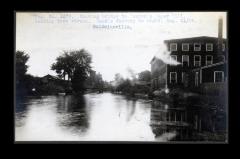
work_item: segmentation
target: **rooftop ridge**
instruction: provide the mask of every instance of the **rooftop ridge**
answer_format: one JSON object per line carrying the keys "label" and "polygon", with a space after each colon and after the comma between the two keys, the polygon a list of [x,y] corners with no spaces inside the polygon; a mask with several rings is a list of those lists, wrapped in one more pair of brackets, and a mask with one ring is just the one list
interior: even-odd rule
{"label": "rooftop ridge", "polygon": [[[172,39],[164,40],[164,42],[172,41],[179,40],[183,40],[194,39],[203,38],[216,39],[217,41],[218,37],[208,36],[198,36],[194,37],[180,38]],[[226,38],[223,38],[223,40],[226,40]]]}

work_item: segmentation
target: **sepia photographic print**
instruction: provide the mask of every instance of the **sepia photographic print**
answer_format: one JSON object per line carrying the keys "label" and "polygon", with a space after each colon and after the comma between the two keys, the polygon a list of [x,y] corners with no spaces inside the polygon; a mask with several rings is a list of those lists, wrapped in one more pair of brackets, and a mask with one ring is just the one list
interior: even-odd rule
{"label": "sepia photographic print", "polygon": [[15,142],[130,142],[163,143],[228,143],[228,63],[227,12],[206,11],[186,12],[119,12],[35,12],[15,11],[15,18],[15,104],[14,110]]}

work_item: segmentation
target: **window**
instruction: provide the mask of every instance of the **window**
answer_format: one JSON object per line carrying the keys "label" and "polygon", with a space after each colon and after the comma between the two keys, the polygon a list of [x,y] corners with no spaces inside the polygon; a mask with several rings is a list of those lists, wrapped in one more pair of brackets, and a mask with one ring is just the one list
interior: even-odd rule
{"label": "window", "polygon": [[217,82],[224,82],[224,72],[222,71],[214,71],[214,83]]}
{"label": "window", "polygon": [[183,84],[185,79],[186,73],[184,72],[182,72],[182,82]]}
{"label": "window", "polygon": [[166,112],[166,121],[170,121],[170,112]]}
{"label": "window", "polygon": [[154,87],[157,88],[158,88],[158,83],[157,79],[154,79]]}
{"label": "window", "polygon": [[182,51],[189,51],[189,44],[187,43],[183,43],[182,46]]}
{"label": "window", "polygon": [[195,72],[195,86],[197,87],[199,83],[199,72]]}
{"label": "window", "polygon": [[171,43],[170,46],[170,51],[177,51],[177,44],[175,43]]}
{"label": "window", "polygon": [[194,66],[199,67],[197,66],[201,66],[201,56],[199,55],[194,55]]}
{"label": "window", "polygon": [[158,88],[157,87],[157,85],[156,78],[152,80],[152,84],[154,89]]}
{"label": "window", "polygon": [[170,72],[170,83],[177,83],[177,73],[175,72]]}
{"label": "window", "polygon": [[173,61],[177,62],[177,55],[171,55],[171,60],[170,58],[171,62],[175,62]]}
{"label": "window", "polygon": [[182,66],[189,66],[189,56],[187,55],[183,55],[182,58]]}
{"label": "window", "polygon": [[188,87],[188,81],[189,83],[188,74],[186,72],[182,72],[182,82],[184,87]]}
{"label": "window", "polygon": [[226,47],[226,46],[223,42],[222,47],[222,51],[225,51]]}
{"label": "window", "polygon": [[199,43],[194,43],[194,51],[201,51],[201,44]]}
{"label": "window", "polygon": [[206,58],[206,66],[209,65],[211,65],[213,61],[213,57],[211,55],[207,55]]}
{"label": "window", "polygon": [[207,43],[206,46],[206,51],[213,51],[213,44],[209,43]]}

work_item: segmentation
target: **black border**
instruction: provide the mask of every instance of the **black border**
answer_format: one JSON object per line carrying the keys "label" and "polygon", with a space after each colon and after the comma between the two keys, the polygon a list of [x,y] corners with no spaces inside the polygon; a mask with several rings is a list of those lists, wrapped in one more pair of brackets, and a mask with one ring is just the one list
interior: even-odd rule
{"label": "black border", "polygon": [[[228,11],[228,23],[229,52],[229,144],[239,143],[240,125],[239,115],[240,113],[240,105],[239,94],[240,82],[239,75],[237,74],[240,62],[239,61],[240,57],[239,42],[240,29],[239,22],[239,8],[237,2],[225,1],[205,1],[203,0],[198,3],[194,1],[189,1],[185,3],[181,1],[173,2],[152,3],[149,1],[148,3],[134,2],[133,3],[121,1],[116,2],[114,1],[103,3],[102,1],[96,2],[86,2],[91,4],[82,3],[81,1],[75,2],[68,1],[66,4],[66,2],[50,1],[43,0],[40,2],[32,1],[19,1],[16,3],[4,7],[3,11],[7,14],[5,22],[9,22],[10,25],[3,24],[5,28],[8,40],[6,46],[10,48],[5,51],[9,54],[5,54],[6,58],[4,56],[4,65],[7,64],[8,68],[3,70],[6,78],[4,78],[6,85],[4,85],[8,94],[5,93],[7,99],[3,104],[8,106],[3,108],[4,112],[4,118],[7,118],[7,122],[4,122],[4,126],[7,130],[5,136],[11,137],[10,139],[4,137],[4,141],[11,144],[14,144],[14,136],[12,128],[14,122],[12,116],[13,108],[14,104],[13,95],[14,93],[12,92],[13,88],[14,77],[12,73],[14,69],[13,66],[13,55],[9,56],[10,52],[14,52],[15,48],[14,47],[14,11],[85,11],[224,11]],[[62,142],[56,142],[52,144],[57,144]],[[46,142],[39,144],[45,144]]]}

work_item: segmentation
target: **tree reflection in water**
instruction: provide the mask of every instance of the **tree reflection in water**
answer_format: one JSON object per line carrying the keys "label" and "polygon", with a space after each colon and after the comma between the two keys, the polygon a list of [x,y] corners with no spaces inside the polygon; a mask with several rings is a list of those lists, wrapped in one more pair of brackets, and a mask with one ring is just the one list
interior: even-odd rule
{"label": "tree reflection in water", "polygon": [[59,114],[58,124],[63,128],[67,129],[76,133],[79,133],[86,132],[89,126],[89,115],[86,107],[86,103],[85,99],[83,95],[73,95],[69,96],[63,96],[59,98],[57,106],[57,110]]}
{"label": "tree reflection in water", "polygon": [[29,106],[33,104],[37,104],[41,103],[41,98],[42,100],[41,96],[35,96],[31,97],[31,96],[26,97],[20,96],[21,97],[16,97],[15,104],[15,126],[19,127],[24,125],[25,124],[25,120],[27,116],[28,112]]}
{"label": "tree reflection in water", "polygon": [[136,110],[136,99],[132,99],[127,97],[126,99],[128,111],[127,110],[128,115],[127,113],[127,120],[126,118],[127,122],[130,121],[134,114]]}

